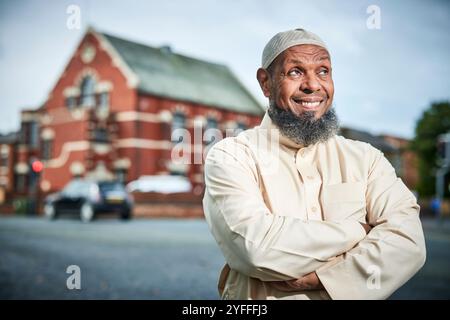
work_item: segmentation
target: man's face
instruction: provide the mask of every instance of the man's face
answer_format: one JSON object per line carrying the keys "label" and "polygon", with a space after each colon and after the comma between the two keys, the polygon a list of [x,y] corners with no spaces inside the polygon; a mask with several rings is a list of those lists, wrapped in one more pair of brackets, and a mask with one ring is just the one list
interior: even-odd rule
{"label": "man's face", "polygon": [[316,119],[320,118],[323,114],[331,108],[334,92],[334,86],[332,78],[330,57],[326,49],[315,45],[297,45],[286,50],[275,59],[270,68],[270,72],[263,69],[258,70],[257,76],[265,96],[277,106],[286,110],[288,109],[294,114],[298,116],[307,111],[313,112]]}

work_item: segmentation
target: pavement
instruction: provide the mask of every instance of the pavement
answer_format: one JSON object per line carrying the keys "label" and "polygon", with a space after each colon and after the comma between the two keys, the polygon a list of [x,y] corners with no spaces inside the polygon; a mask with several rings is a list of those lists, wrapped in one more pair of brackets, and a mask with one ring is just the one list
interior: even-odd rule
{"label": "pavement", "polygon": [[[55,221],[48,221],[39,217],[11,217],[0,216],[0,299],[194,299],[219,299],[216,288],[218,275],[224,261],[204,219],[136,219],[129,221],[119,221],[115,218],[101,218],[89,224],[84,224],[75,218],[64,217]],[[423,220],[427,244],[427,262],[420,272],[395,293],[390,299],[450,299],[450,221]],[[71,264],[80,267],[80,289],[68,289],[67,284],[68,278],[73,279],[73,273],[65,273]]]}
{"label": "pavement", "polygon": [[[216,289],[216,282],[223,260],[204,220],[135,220],[124,222],[113,219],[97,220],[90,224],[84,224],[77,220],[69,219],[50,221],[40,218],[0,218],[0,299],[219,299]],[[80,266],[81,276],[81,290],[69,290],[66,285],[67,278],[72,275],[65,272],[70,265]]]}

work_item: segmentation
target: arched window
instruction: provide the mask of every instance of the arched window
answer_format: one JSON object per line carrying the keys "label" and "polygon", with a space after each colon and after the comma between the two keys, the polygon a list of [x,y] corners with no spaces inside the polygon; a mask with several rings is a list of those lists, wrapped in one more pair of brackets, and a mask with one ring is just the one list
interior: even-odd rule
{"label": "arched window", "polygon": [[177,112],[173,115],[171,133],[171,141],[175,143],[186,142],[185,138],[186,121],[186,117],[183,113]]}
{"label": "arched window", "polygon": [[203,141],[204,141],[206,145],[215,144],[220,138],[220,132],[218,128],[218,123],[217,119],[212,117],[208,117],[207,120],[203,137]]}
{"label": "arched window", "polygon": [[86,107],[93,107],[95,104],[95,81],[93,77],[91,76],[87,76],[82,80],[81,85],[81,91],[80,102],[81,106]]}

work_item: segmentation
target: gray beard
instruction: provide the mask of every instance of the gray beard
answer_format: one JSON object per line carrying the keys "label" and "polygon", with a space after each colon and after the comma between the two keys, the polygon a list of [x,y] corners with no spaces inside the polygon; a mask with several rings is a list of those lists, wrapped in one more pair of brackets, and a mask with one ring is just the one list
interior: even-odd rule
{"label": "gray beard", "polygon": [[281,134],[292,140],[294,142],[303,146],[307,146],[326,141],[338,133],[339,127],[339,122],[334,108],[331,108],[318,119],[315,119],[313,111],[306,111],[297,117],[291,110],[285,110],[277,106],[271,101],[267,112],[273,122],[280,130]]}

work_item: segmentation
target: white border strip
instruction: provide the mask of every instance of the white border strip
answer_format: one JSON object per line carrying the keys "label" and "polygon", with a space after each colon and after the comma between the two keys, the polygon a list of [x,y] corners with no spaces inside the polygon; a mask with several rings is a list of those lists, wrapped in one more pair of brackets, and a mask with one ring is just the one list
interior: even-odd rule
{"label": "white border strip", "polygon": [[89,148],[89,142],[87,141],[74,141],[72,142],[67,142],[63,144],[62,149],[60,155],[56,158],[54,158],[45,162],[45,167],[48,168],[55,168],[62,167],[67,161],[71,152],[81,151],[88,150]]}

